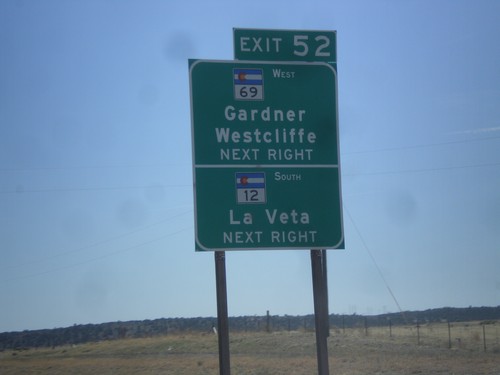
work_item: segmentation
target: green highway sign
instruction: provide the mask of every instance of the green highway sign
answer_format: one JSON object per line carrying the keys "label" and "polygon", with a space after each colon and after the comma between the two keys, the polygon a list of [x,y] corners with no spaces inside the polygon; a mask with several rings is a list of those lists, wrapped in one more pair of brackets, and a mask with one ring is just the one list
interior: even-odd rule
{"label": "green highway sign", "polygon": [[309,249],[343,248],[343,235],[338,138],[337,83],[335,70],[331,65],[321,62],[217,61],[190,60],[190,81],[195,211],[196,250]]}
{"label": "green highway sign", "polygon": [[335,64],[337,60],[336,49],[336,31],[304,30],[285,30],[233,28],[233,38],[235,59],[240,60],[279,61],[294,61],[327,62]]}

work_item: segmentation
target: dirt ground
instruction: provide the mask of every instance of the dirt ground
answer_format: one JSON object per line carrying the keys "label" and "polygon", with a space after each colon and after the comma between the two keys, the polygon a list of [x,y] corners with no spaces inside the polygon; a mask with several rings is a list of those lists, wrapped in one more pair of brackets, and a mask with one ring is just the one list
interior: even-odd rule
{"label": "dirt ground", "polygon": [[[219,374],[217,337],[212,334],[192,333],[141,339],[129,339],[91,343],[75,346],[0,352],[0,374],[6,375],[17,374],[77,374],[125,374],[214,375]],[[435,329],[416,333],[414,329],[405,332],[394,330],[390,335],[385,331],[333,330],[328,341],[330,375],[373,375],[377,374],[392,375],[408,374],[445,375],[500,375],[500,345],[497,338],[492,338],[485,350],[483,340],[474,333],[469,341],[452,339],[442,335]],[[315,332],[285,332],[261,333],[235,333],[230,335],[231,373],[239,375],[303,375],[317,374]],[[436,333],[432,337],[429,332]]]}

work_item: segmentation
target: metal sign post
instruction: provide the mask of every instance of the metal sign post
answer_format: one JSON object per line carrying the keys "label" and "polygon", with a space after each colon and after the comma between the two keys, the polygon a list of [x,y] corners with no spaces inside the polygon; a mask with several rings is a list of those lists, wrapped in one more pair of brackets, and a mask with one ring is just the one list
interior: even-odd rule
{"label": "metal sign post", "polygon": [[324,261],[323,255],[321,250],[311,250],[311,259],[313,282],[314,303],[315,313],[316,341],[317,351],[318,373],[320,375],[328,375],[329,373],[327,338],[329,334],[328,319],[328,308],[326,294],[326,282],[323,263]]}
{"label": "metal sign post", "polygon": [[218,327],[217,332],[218,336],[219,358],[220,375],[230,375],[230,363],[229,340],[229,329],[228,318],[227,297],[226,275],[225,258],[225,252],[215,252],[216,289],[217,297],[217,307]]}

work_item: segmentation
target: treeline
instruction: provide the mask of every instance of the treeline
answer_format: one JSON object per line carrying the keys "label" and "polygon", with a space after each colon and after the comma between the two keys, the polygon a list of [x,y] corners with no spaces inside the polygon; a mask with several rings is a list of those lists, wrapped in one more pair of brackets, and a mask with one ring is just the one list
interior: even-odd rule
{"label": "treeline", "polygon": [[370,325],[377,326],[387,325],[387,322],[390,321],[394,324],[398,325],[409,324],[419,324],[443,322],[447,321],[452,322],[481,321],[496,320],[500,318],[500,306],[495,307],[479,307],[457,308],[446,307],[435,309],[430,309],[422,311],[407,311],[399,313],[393,313],[367,317]]}
{"label": "treeline", "polygon": [[[52,347],[119,339],[148,337],[172,334],[183,332],[211,332],[216,329],[217,319],[212,317],[200,317],[196,318],[166,318],[151,320],[106,323],[98,324],[74,325],[70,327],[29,331],[0,333],[0,350],[11,349],[24,349],[40,347]],[[395,325],[413,325],[441,322],[482,321],[494,321],[500,319],[500,307],[445,308],[367,316],[354,314],[350,315],[331,314],[329,318],[331,328],[333,329]],[[277,331],[314,330],[314,315],[298,316],[285,316],[272,315],[268,313],[262,316],[229,317],[229,326],[231,331]]]}

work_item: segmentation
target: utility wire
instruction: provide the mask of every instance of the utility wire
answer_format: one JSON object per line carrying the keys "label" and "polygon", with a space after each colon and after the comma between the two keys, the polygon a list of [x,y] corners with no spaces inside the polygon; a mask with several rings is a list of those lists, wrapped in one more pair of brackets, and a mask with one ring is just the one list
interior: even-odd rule
{"label": "utility wire", "polygon": [[[191,164],[187,163],[153,163],[149,164],[122,164],[110,165],[64,166],[42,167],[21,167],[17,168],[11,167],[0,167],[0,172],[11,172],[34,171],[80,170],[89,169],[115,169],[150,168],[181,167],[191,167]],[[390,147],[378,149],[365,150],[355,151],[341,152],[341,156],[346,156],[360,154],[383,152],[401,151],[415,149],[440,146],[456,144],[476,142],[500,139],[500,136],[493,136],[460,140],[456,140],[432,143],[415,145]]]}
{"label": "utility wire", "polygon": [[344,204],[344,208],[357,234],[360,239],[365,250],[368,254],[376,268],[380,276],[384,283],[386,288],[394,301],[396,305],[406,324],[409,324],[406,317],[397,299],[379,266],[374,256],[370,250],[359,229],[354,221],[352,216],[346,206]]}
{"label": "utility wire", "polygon": [[122,249],[83,261],[55,268],[40,272],[27,275],[14,277],[2,280],[3,283],[7,283],[13,281],[29,278],[40,276],[48,274],[55,272],[77,267],[86,264],[97,261],[116,255],[131,251],[144,246],[152,244],[156,242],[160,241],[189,229],[193,227],[190,226],[157,238],[146,241],[139,244]]}
{"label": "utility wire", "polygon": [[191,168],[191,164],[187,163],[158,163],[156,164],[126,164],[104,165],[91,165],[69,166],[36,167],[28,167],[10,168],[6,167],[4,168],[0,168],[0,172],[11,172],[34,171],[47,171],[70,170],[75,170],[98,169],[118,169],[155,168],[178,167],[187,167]]}
{"label": "utility wire", "polygon": [[178,214],[162,220],[139,228],[131,231],[97,241],[85,246],[79,247],[75,249],[62,252],[46,257],[39,259],[24,262],[19,264],[7,266],[0,267],[0,270],[8,270],[45,262],[50,260],[69,255],[77,253],[112,242],[113,241],[135,234],[172,220],[192,211],[191,209]]}
{"label": "utility wire", "polygon": [[430,168],[412,169],[406,170],[384,171],[373,172],[351,173],[343,173],[344,176],[367,176],[378,175],[399,174],[418,173],[431,172],[453,170],[459,169],[476,168],[493,167],[500,166],[500,162],[495,162],[491,163],[476,164],[468,165],[454,166],[442,167]]}
{"label": "utility wire", "polygon": [[161,185],[135,186],[119,186],[97,187],[84,187],[62,188],[30,189],[26,189],[19,187],[15,190],[1,190],[0,194],[12,194],[35,193],[62,192],[92,191],[103,191],[110,190],[108,191],[120,190],[149,189],[161,187],[162,188],[182,188],[187,187],[192,185],[190,184],[183,184],[165,185],[161,184]]}
{"label": "utility wire", "polygon": [[[0,190],[0,194],[13,194],[36,193],[65,192],[104,191],[124,190],[143,189],[141,190],[160,187],[165,188],[184,188],[192,186],[191,184],[174,184],[172,185],[159,185],[137,186],[119,186],[97,187],[84,187],[62,188],[32,189],[25,189],[21,187],[14,190]],[[435,172],[451,170],[474,168],[496,167],[500,166],[500,162],[494,162],[488,163],[466,165],[415,169],[387,171],[370,172],[352,173],[343,173],[343,176],[372,176],[379,175],[402,174],[420,173],[429,172]]]}
{"label": "utility wire", "polygon": [[448,141],[425,144],[406,146],[400,146],[369,150],[355,151],[345,152],[341,153],[341,156],[345,156],[352,155],[369,153],[384,152],[401,151],[415,149],[440,146],[456,144],[475,142],[493,140],[500,139],[500,136],[495,136],[493,137],[486,137],[469,139],[461,140]]}

